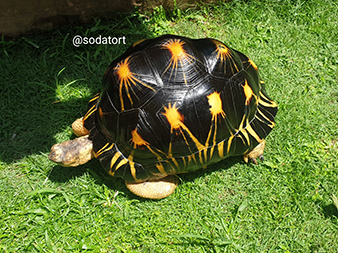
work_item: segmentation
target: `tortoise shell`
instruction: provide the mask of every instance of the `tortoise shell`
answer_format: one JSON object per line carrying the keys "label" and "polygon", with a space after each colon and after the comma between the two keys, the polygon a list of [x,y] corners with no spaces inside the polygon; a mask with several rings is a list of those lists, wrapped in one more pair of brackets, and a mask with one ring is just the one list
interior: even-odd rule
{"label": "tortoise shell", "polygon": [[171,35],[165,35],[160,37],[136,42],[121,56],[113,61],[104,74],[102,91],[91,99],[84,120],[84,126],[89,130],[95,156],[110,175],[122,178],[130,182],[139,182],[163,177],[167,175],[193,171],[230,156],[242,155],[250,151],[265,139],[275,125],[274,118],[277,112],[277,105],[266,94],[263,82],[260,80],[257,67],[254,62],[243,54],[228,47],[218,40],[212,39],[193,39]]}

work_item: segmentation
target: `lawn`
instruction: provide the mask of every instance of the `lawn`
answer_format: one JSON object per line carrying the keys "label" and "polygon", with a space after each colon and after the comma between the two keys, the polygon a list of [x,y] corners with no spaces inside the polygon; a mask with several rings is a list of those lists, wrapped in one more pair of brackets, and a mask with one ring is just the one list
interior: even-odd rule
{"label": "lawn", "polygon": [[[110,19],[97,19],[94,23],[81,26],[71,25],[57,29],[28,35],[14,41],[0,40],[0,252],[7,252],[338,252],[338,202],[333,195],[338,196],[338,6],[335,0],[286,1],[267,0],[263,1],[238,1],[199,6],[184,11],[179,5],[167,13],[160,7],[148,13],[117,14]],[[90,98],[100,90],[102,76],[109,63],[138,39],[153,37],[167,33],[188,36],[195,38],[212,37],[249,56],[258,66],[270,97],[278,103],[279,109],[276,119],[276,126],[268,137],[264,161],[256,165],[244,163],[240,157],[233,157],[194,173],[179,175],[181,182],[174,194],[165,199],[157,201],[138,198],[129,192],[121,179],[108,177],[95,160],[77,168],[62,168],[47,159],[52,144],[74,138],[70,126],[73,121],[84,114]],[[88,36],[125,36],[127,44],[73,46],[72,40],[75,35]]]}

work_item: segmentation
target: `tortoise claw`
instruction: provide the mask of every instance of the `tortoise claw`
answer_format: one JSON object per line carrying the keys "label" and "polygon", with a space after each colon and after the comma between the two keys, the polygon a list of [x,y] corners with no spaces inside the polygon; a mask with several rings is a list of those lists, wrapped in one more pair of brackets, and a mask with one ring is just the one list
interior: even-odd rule
{"label": "tortoise claw", "polygon": [[[257,162],[257,159],[255,158],[251,158],[251,162],[255,164],[255,165],[259,164]],[[262,161],[264,161],[264,156],[263,155],[259,155],[258,158]]]}
{"label": "tortoise claw", "polygon": [[251,158],[251,162],[255,164],[256,166],[258,164],[256,158]]}
{"label": "tortoise claw", "polygon": [[257,165],[258,164],[256,158],[251,158],[251,162],[252,162]]}

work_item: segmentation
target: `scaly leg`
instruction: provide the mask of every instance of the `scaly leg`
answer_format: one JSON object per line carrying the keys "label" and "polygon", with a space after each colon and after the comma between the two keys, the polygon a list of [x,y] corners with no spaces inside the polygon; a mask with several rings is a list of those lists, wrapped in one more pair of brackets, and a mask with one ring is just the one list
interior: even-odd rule
{"label": "scaly leg", "polygon": [[152,180],[138,183],[129,182],[125,182],[127,187],[130,191],[136,195],[144,198],[155,199],[161,199],[166,197],[172,194],[177,186],[179,182],[177,177],[174,175],[170,175],[166,177],[161,179],[156,180]]}
{"label": "scaly leg", "polygon": [[84,126],[83,118],[78,118],[80,119],[75,120],[72,125],[72,129],[74,134],[79,137],[82,136],[89,135],[89,132]]}

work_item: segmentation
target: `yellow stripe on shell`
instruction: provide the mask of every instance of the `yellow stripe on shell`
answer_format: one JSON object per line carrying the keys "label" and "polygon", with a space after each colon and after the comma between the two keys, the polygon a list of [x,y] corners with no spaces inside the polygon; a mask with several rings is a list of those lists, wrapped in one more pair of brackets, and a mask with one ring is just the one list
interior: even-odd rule
{"label": "yellow stripe on shell", "polygon": [[140,146],[149,145],[149,143],[144,140],[137,131],[137,128],[136,128],[131,132],[132,136],[131,142],[133,143],[134,147],[134,149]]}
{"label": "yellow stripe on shell", "polygon": [[90,116],[97,110],[96,105],[96,104],[92,106],[87,112],[83,118],[84,121]]}
{"label": "yellow stripe on shell", "polygon": [[235,136],[233,135],[231,135],[228,139],[227,154],[229,154],[231,145],[233,140]]}
{"label": "yellow stripe on shell", "polygon": [[[259,108],[256,109],[259,111],[259,112],[261,116],[263,116],[264,119],[270,122],[270,125],[267,125],[271,128],[273,128],[275,126],[275,122],[270,120],[267,116],[266,118],[266,115],[261,112]],[[255,117],[260,121],[264,123],[265,124],[267,123],[262,120],[256,115]]]}
{"label": "yellow stripe on shell", "polygon": [[252,97],[255,96],[256,98],[255,94],[254,94],[252,89],[249,85],[246,79],[245,82],[245,83],[246,84],[242,85],[244,92],[244,94],[246,98],[245,104],[248,105],[249,105]]}
{"label": "yellow stripe on shell", "polygon": [[101,119],[102,119],[104,114],[105,114],[100,106],[99,108],[98,106],[98,112]]}
{"label": "yellow stripe on shell", "polygon": [[100,94],[101,93],[97,93],[90,101],[89,99],[89,103],[93,102],[94,101],[99,98]]}
{"label": "yellow stripe on shell", "polygon": [[225,118],[225,114],[222,107],[222,101],[220,95],[220,93],[216,92],[214,92],[207,96],[210,107],[209,109],[212,115],[212,119],[214,120],[217,116],[217,115],[221,114],[222,117]]}
{"label": "yellow stripe on shell", "polygon": [[177,168],[179,168],[179,165],[177,161],[174,157],[171,157],[172,162],[174,163]]}
{"label": "yellow stripe on shell", "polygon": [[[170,80],[172,76],[174,70],[176,71],[175,73],[175,77],[176,75],[178,67],[178,62],[182,67],[183,65],[183,61],[185,60],[191,63],[195,58],[191,55],[187,53],[183,46],[185,42],[180,40],[181,39],[171,39],[162,45],[162,48],[168,50],[171,54],[171,58],[169,63],[167,67],[162,73],[166,73],[171,66],[172,68],[169,79]],[[185,84],[187,84],[186,76],[183,68],[183,76]]]}
{"label": "yellow stripe on shell", "polygon": [[260,96],[266,100],[268,100],[270,103],[264,101],[260,99],[259,101],[259,105],[260,104],[266,107],[270,107],[274,108],[277,107],[277,103],[272,100],[268,99],[262,92],[260,92]]}
{"label": "yellow stripe on shell", "polygon": [[224,147],[225,141],[223,141],[217,144],[218,154],[220,158],[223,158],[224,156]]}
{"label": "yellow stripe on shell", "polygon": [[216,57],[222,61],[222,62],[226,60],[229,57],[231,57],[231,51],[221,42],[217,40],[212,39],[212,42],[216,45],[216,49],[217,55]]}
{"label": "yellow stripe on shell", "polygon": [[110,167],[111,168],[113,168],[114,165],[118,159],[122,154],[120,152],[116,152],[111,160]]}
{"label": "yellow stripe on shell", "polygon": [[[248,131],[246,131],[247,127],[246,129],[242,129],[241,132],[246,140],[248,144],[248,146],[250,146],[250,142],[251,144],[249,136]],[[246,126],[249,127],[249,126],[250,125]]]}
{"label": "yellow stripe on shell", "polygon": [[133,145],[133,148],[136,149],[141,146],[146,146],[149,151],[156,156],[159,161],[163,160],[163,159],[160,154],[160,153],[164,155],[165,155],[164,152],[160,151],[161,150],[156,149],[157,152],[156,152],[151,148],[149,143],[143,139],[141,135],[137,132],[137,127],[131,132],[132,136],[132,139],[130,140]]}
{"label": "yellow stripe on shell", "polygon": [[258,68],[256,64],[250,59],[248,61],[251,66],[257,71],[258,71]]}
{"label": "yellow stripe on shell", "polygon": [[114,144],[113,142],[110,147],[109,144],[111,143],[106,143],[99,151],[95,153],[95,157],[97,158],[98,157],[103,153],[112,149],[114,145]]}
{"label": "yellow stripe on shell", "polygon": [[116,171],[122,166],[128,163],[129,161],[128,160],[124,158],[125,159],[121,160],[115,168],[115,172]]}
{"label": "yellow stripe on shell", "polygon": [[[199,151],[205,148],[205,146],[201,144],[198,140],[184,124],[183,122],[184,118],[182,114],[180,113],[176,107],[176,103],[172,106],[171,107],[171,103],[169,103],[168,107],[164,107],[165,112],[161,114],[165,115],[168,121],[171,126],[171,134],[173,131],[173,129],[181,129],[186,131],[188,135],[192,140],[195,143],[196,147]],[[172,156],[171,151],[172,144],[170,141],[169,148],[169,157],[171,157]],[[188,142],[183,132],[181,132],[186,143],[190,150],[190,148]]]}
{"label": "yellow stripe on shell", "polygon": [[137,41],[132,44],[132,47],[135,47],[145,41],[147,39],[141,39]]}
{"label": "yellow stripe on shell", "polygon": [[[207,96],[210,107],[209,109],[212,115],[212,121],[214,121],[214,128],[213,143],[212,147],[216,145],[217,125],[217,119],[218,115],[221,115],[223,119],[226,116],[224,110],[223,112],[222,100],[219,92],[214,92]],[[213,127],[213,124],[211,124],[208,136],[205,145],[205,147],[209,147],[209,143],[211,136]],[[212,157],[214,148],[211,148],[210,153],[210,160]],[[204,154],[206,162],[207,160],[207,149],[205,149]]]}
{"label": "yellow stripe on shell", "polygon": [[160,173],[163,175],[164,175],[168,174],[166,173],[164,167],[162,163],[156,163],[155,165]]}
{"label": "yellow stripe on shell", "polygon": [[141,181],[136,178],[136,174],[135,163],[134,162],[129,162],[131,174],[134,179],[135,182]]}
{"label": "yellow stripe on shell", "polygon": [[183,115],[180,113],[176,107],[176,103],[172,106],[171,107],[171,103],[169,103],[168,107],[164,107],[165,112],[161,114],[165,115],[168,121],[171,126],[172,129],[179,129],[181,126],[184,119]]}
{"label": "yellow stripe on shell", "polygon": [[262,140],[254,130],[249,123],[246,128],[247,132],[253,137],[254,137],[259,144],[260,142],[261,144]]}
{"label": "yellow stripe on shell", "polygon": [[131,174],[135,182],[142,182],[142,180],[138,179],[137,180],[136,174],[135,163],[133,161],[133,152],[129,155],[128,159],[130,168]]}
{"label": "yellow stripe on shell", "polygon": [[127,94],[127,96],[130,101],[131,105],[133,105],[133,101],[130,94],[129,89],[129,87],[137,98],[136,93],[135,93],[131,84],[132,84],[137,87],[136,81],[142,85],[147,88],[152,90],[155,91],[155,89],[148,85],[144,83],[135,77],[135,73],[131,72],[129,65],[129,60],[131,56],[130,56],[123,60],[119,63],[117,65],[114,69],[119,79],[119,93],[121,105],[121,110],[124,111],[124,104],[122,90],[123,86],[124,87]]}
{"label": "yellow stripe on shell", "polygon": [[231,50],[227,47],[221,42],[217,40],[213,39],[210,40],[216,45],[216,49],[215,52],[217,53],[216,57],[218,60],[219,58],[223,65],[225,63],[227,59],[231,60],[232,64],[231,66],[232,72],[232,73],[236,73],[235,72],[232,68],[233,67],[235,67],[237,73],[239,70],[235,62],[233,59]]}

